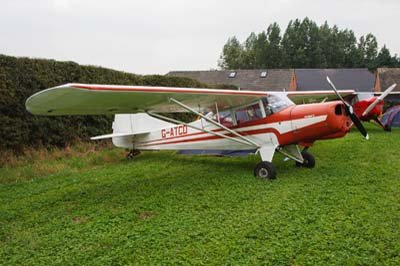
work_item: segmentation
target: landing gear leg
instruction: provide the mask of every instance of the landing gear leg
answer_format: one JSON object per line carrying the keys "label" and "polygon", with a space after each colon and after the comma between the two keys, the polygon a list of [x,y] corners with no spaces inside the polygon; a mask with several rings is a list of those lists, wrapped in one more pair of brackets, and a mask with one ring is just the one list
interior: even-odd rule
{"label": "landing gear leg", "polygon": [[255,166],[254,171],[254,176],[272,180],[272,179],[276,179],[276,170],[272,163],[271,162],[263,161],[261,162]]}
{"label": "landing gear leg", "polygon": [[386,131],[391,131],[391,127],[388,125],[384,126],[380,120],[376,117],[374,117],[373,120],[374,121],[381,127]]}
{"label": "landing gear leg", "polygon": [[130,150],[128,154],[126,156],[127,159],[131,159],[136,156],[140,154],[141,152],[139,150],[133,149],[131,150]]}

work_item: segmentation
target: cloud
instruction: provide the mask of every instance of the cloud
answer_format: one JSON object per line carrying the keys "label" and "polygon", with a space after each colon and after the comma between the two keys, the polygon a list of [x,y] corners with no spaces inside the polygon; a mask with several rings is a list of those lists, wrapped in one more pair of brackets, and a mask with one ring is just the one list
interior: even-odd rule
{"label": "cloud", "polygon": [[69,8],[70,6],[70,0],[52,0],[53,7],[58,10],[64,10]]}
{"label": "cloud", "polygon": [[215,68],[223,46],[229,37],[235,35],[243,42],[251,32],[260,32],[267,29],[269,23],[278,22],[283,32],[291,19],[308,17],[320,24],[327,20],[332,27],[335,23],[342,29],[346,28],[353,29],[358,37],[370,32],[377,36],[380,45],[386,44],[392,53],[400,53],[400,36],[396,33],[397,13],[400,8],[400,1],[390,0],[375,1],[363,0],[348,1],[342,0],[328,2],[313,0],[254,0],[245,2],[240,0],[149,0],[145,1],[135,0],[40,0],[33,1],[19,0],[2,0],[2,7],[0,11],[0,53],[13,55],[71,60],[79,63],[97,65],[138,73],[165,73],[172,70],[206,69]]}

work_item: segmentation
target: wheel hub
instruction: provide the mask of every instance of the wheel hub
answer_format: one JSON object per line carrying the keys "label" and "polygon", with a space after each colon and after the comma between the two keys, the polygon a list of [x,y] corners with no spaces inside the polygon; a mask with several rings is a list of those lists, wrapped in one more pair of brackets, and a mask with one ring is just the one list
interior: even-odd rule
{"label": "wheel hub", "polygon": [[264,178],[268,177],[269,172],[268,171],[267,169],[263,168],[262,167],[259,171],[259,176]]}

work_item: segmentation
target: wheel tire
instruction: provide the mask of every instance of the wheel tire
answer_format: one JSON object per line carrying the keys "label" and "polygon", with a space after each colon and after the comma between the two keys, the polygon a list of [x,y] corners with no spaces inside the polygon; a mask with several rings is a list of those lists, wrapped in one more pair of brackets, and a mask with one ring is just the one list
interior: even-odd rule
{"label": "wheel tire", "polygon": [[272,163],[265,161],[263,161],[261,162],[255,166],[254,171],[254,176],[266,179],[273,180],[271,179],[276,179],[276,170]]}
{"label": "wheel tire", "polygon": [[304,151],[300,154],[302,154],[304,161],[303,163],[296,162],[296,166],[300,167],[313,168],[315,167],[315,159],[313,155],[307,151]]}
{"label": "wheel tire", "polygon": [[142,153],[138,150],[130,150],[128,154],[126,155],[126,159],[128,160],[132,159],[136,156],[140,155]]}

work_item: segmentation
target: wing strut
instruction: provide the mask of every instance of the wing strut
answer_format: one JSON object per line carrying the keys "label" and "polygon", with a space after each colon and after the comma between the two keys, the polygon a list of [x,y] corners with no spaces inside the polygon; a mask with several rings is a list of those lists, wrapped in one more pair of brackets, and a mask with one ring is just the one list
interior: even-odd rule
{"label": "wing strut", "polygon": [[249,145],[249,143],[244,141],[240,139],[233,138],[223,134],[216,132],[211,131],[206,129],[195,126],[189,123],[187,123],[168,117],[155,113],[151,112],[147,112],[150,116],[175,123],[182,124],[194,129],[197,130],[211,134],[217,136],[234,141],[242,144]]}
{"label": "wing strut", "polygon": [[236,136],[247,143],[248,144],[259,148],[261,146],[260,145],[251,140],[247,138],[235,131],[230,129],[223,125],[207,117],[199,112],[198,112],[182,103],[172,98],[169,98],[169,100],[180,106],[185,109],[201,117],[210,123],[222,129],[223,129]]}

